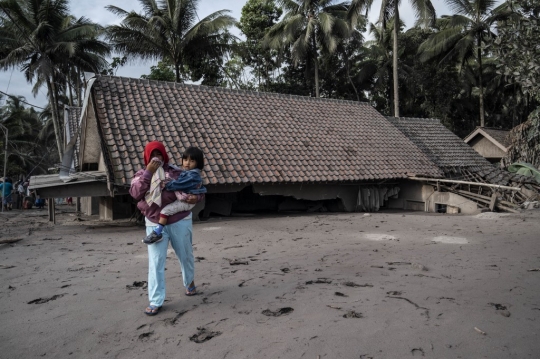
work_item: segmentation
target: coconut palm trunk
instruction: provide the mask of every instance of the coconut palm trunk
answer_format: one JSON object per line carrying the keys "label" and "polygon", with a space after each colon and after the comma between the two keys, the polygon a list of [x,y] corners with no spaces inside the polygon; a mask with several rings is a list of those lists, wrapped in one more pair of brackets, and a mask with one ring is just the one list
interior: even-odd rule
{"label": "coconut palm trunk", "polygon": [[400,117],[399,108],[399,90],[398,67],[398,43],[399,25],[400,21],[399,16],[398,1],[395,1],[394,18],[394,29],[393,34],[394,32],[393,41],[393,79],[394,101],[394,117]]}
{"label": "coconut palm trunk", "polygon": [[53,82],[48,75],[46,81],[47,84],[48,94],[52,117],[53,121],[53,125],[59,157],[60,162],[62,160],[63,154],[62,138],[61,134],[57,110],[57,105],[55,95],[55,90]]}
{"label": "coconut palm trunk", "polygon": [[320,97],[319,88],[319,68],[318,59],[317,48],[315,38],[315,36],[312,37],[313,47],[313,55],[314,69],[315,95],[318,99]]}
{"label": "coconut palm trunk", "polygon": [[480,93],[479,96],[480,118],[480,126],[483,127],[485,126],[484,100],[483,77],[482,56],[481,43],[481,39],[479,36],[477,39],[477,51],[479,70],[479,89]]}

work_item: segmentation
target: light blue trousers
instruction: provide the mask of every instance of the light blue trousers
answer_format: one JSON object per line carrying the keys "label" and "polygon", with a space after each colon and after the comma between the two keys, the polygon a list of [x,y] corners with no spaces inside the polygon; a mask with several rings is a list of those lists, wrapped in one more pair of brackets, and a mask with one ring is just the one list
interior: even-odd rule
{"label": "light blue trousers", "polygon": [[[169,241],[179,260],[183,279],[183,284],[187,288],[194,279],[194,260],[192,244],[192,221],[191,217],[177,222],[164,227],[162,240],[160,242],[148,245],[149,268],[148,275],[148,289],[149,303],[155,306],[162,307],[166,294],[165,271],[165,265]],[[146,230],[147,236],[157,226],[147,226]]]}

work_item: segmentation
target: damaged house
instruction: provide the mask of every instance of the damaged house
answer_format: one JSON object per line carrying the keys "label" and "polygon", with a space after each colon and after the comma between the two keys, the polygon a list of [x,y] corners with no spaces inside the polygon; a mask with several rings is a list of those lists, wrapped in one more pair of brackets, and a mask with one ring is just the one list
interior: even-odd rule
{"label": "damaged house", "polygon": [[[433,210],[432,205],[426,205],[426,193],[434,185],[410,179],[431,179],[444,178],[446,169],[424,150],[394,121],[387,119],[366,103],[234,90],[220,88],[109,76],[99,76],[90,80],[79,121],[79,139],[72,139],[66,150],[60,175],[32,177],[31,186],[43,197],[93,197],[97,199],[101,219],[112,219],[132,216],[135,206],[128,193],[133,174],[143,167],[143,150],[146,143],[156,140],[164,143],[172,163],[179,164],[183,150],[190,146],[200,147],[205,154],[206,163],[203,172],[203,179],[208,192],[204,202],[193,211],[206,217],[211,214],[228,215],[234,212],[303,210],[308,211],[375,211],[382,207]],[[465,146],[485,163],[489,163],[461,141]],[[473,202],[465,212],[477,210]]]}
{"label": "damaged house", "polygon": [[503,157],[505,157],[511,144],[510,142],[509,135],[510,131],[492,128],[482,127],[477,127],[474,131],[464,138],[464,142],[471,146],[476,151],[490,162],[493,163],[499,163]]}
{"label": "damaged house", "polygon": [[[508,172],[491,163],[474,149],[445,127],[438,119],[404,118],[387,117],[389,121],[393,124],[419,148],[444,174],[444,178],[435,181],[428,179],[422,180],[422,196],[418,197],[419,191],[404,191],[405,195],[399,200],[407,201],[407,195],[416,194],[410,201],[419,201],[425,204],[425,210],[430,212],[465,213],[473,214],[483,209],[508,211],[512,212],[523,206],[524,203],[540,199],[539,194],[540,184],[532,177],[527,177]],[[399,201],[395,200],[392,205],[400,207]],[[406,186],[415,186],[410,183]]]}

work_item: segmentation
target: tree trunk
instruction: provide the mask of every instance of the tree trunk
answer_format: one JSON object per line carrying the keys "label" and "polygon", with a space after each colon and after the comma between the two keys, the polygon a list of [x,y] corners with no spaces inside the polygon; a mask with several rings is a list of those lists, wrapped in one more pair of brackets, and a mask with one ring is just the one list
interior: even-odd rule
{"label": "tree trunk", "polygon": [[66,82],[69,89],[69,106],[73,106],[73,101],[72,82],[73,72],[70,66],[69,69],[68,73],[66,77]]}
{"label": "tree trunk", "polygon": [[48,75],[46,80],[47,84],[49,101],[50,104],[54,130],[57,146],[59,156],[59,160],[62,161],[63,153],[62,139],[60,129],[59,120],[57,116],[57,110],[56,112],[57,104],[55,101],[54,91],[54,87],[53,82]]}
{"label": "tree trunk", "polygon": [[77,98],[78,106],[81,107],[83,106],[82,99],[81,100],[82,94],[81,96],[82,88],[80,80],[81,82],[81,74],[80,69],[81,68],[77,67]]}
{"label": "tree trunk", "polygon": [[394,117],[400,117],[399,108],[399,96],[398,67],[398,38],[400,18],[399,19],[398,1],[395,1],[394,18],[394,27],[393,50],[393,72],[394,104]]}
{"label": "tree trunk", "polygon": [[313,55],[314,53],[313,59],[314,63],[315,79],[315,93],[317,98],[321,97],[320,96],[319,91],[319,74],[318,57],[315,39],[315,35],[314,33],[312,38],[313,48]]}
{"label": "tree trunk", "polygon": [[360,102],[360,99],[359,94],[350,75],[350,64],[348,55],[345,52],[345,58],[347,75],[348,79],[354,90],[356,95],[357,101]]}
{"label": "tree trunk", "polygon": [[482,59],[481,40],[479,36],[478,35],[477,42],[477,52],[479,68],[479,77],[480,105],[480,126],[485,128],[484,102],[484,98],[483,93],[484,95],[483,84],[483,72]]}
{"label": "tree trunk", "polygon": [[180,79],[180,69],[179,71],[180,65],[177,63],[175,63],[175,78],[176,76],[175,82],[179,83],[181,82]]}

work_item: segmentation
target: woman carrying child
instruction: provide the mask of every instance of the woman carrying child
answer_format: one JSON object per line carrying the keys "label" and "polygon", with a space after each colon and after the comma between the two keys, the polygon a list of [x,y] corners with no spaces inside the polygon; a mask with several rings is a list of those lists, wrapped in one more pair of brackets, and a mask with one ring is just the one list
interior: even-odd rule
{"label": "woman carrying child", "polygon": [[[183,283],[186,288],[186,295],[193,295],[197,293],[194,281],[194,260],[192,244],[192,217],[190,211],[182,211],[168,216],[167,223],[163,228],[161,241],[148,245],[149,262],[148,285],[149,306],[145,310],[146,315],[156,315],[162,307],[166,295],[165,280],[165,263],[167,255],[167,249],[170,242],[180,262],[183,279]],[[180,176],[182,170],[169,164],[169,159],[164,146],[161,142],[154,141],[147,144],[144,151],[144,161],[146,168],[137,172],[131,182],[130,194],[138,202],[137,206],[145,218],[147,235],[151,234],[157,227],[162,209],[169,204],[177,200],[175,192],[164,190],[159,195],[159,200],[154,201],[150,204],[145,197],[151,190],[154,175],[161,167],[167,177],[174,181]],[[192,195],[186,195],[185,202],[194,204],[203,199],[204,195]]]}

